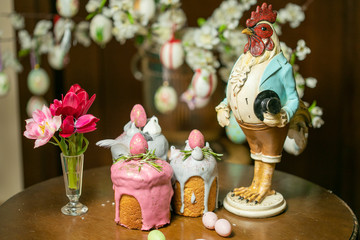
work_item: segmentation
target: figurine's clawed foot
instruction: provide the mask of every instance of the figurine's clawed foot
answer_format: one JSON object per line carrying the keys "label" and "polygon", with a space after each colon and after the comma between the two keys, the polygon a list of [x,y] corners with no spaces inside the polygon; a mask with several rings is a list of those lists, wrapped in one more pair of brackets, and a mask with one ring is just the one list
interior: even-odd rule
{"label": "figurine's clawed foot", "polygon": [[275,191],[273,190],[260,190],[256,188],[247,187],[244,187],[240,188],[235,188],[233,191],[233,195],[238,196],[240,197],[238,198],[242,200],[244,199],[248,202],[255,202],[255,204],[261,203],[266,196],[275,194]]}

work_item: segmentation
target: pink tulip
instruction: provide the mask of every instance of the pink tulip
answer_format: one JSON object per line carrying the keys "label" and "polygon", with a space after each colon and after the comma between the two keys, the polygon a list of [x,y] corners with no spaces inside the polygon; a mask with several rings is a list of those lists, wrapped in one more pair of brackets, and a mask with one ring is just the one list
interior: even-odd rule
{"label": "pink tulip", "polygon": [[74,118],[71,116],[67,116],[63,121],[61,126],[61,130],[59,134],[60,136],[65,138],[69,137],[73,134],[75,129],[74,124]]}
{"label": "pink tulip", "polygon": [[45,144],[51,139],[56,131],[60,128],[61,122],[61,117],[59,116],[52,117],[51,112],[49,108],[45,106],[43,106],[42,110],[36,110],[33,114],[31,119],[26,119],[26,129],[24,132],[24,136],[30,139],[36,139],[34,149]]}
{"label": "pink tulip", "polygon": [[86,114],[78,118],[78,119],[75,124],[76,130],[79,133],[84,133],[91,132],[95,130],[96,130],[96,122],[100,121],[99,120],[99,119],[90,114]]}

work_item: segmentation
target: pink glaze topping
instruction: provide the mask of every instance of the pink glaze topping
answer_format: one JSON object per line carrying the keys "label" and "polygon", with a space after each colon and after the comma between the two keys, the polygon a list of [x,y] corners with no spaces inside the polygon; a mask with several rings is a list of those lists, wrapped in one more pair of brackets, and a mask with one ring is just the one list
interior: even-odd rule
{"label": "pink glaze topping", "polygon": [[113,188],[115,192],[115,222],[119,224],[120,220],[119,209],[121,197],[124,194],[132,196],[136,198],[140,205],[142,214],[142,226],[141,230],[148,230],[152,228],[157,228],[170,223],[170,204],[173,193],[171,181],[173,173],[172,167],[165,161],[160,159],[155,161],[158,165],[162,166],[161,172],[159,172],[147,164],[143,164],[139,173],[139,161],[135,160],[131,160],[127,162],[120,161],[112,165],[111,170],[111,177],[113,184]]}
{"label": "pink glaze topping", "polygon": [[142,105],[138,104],[136,104],[132,109],[130,115],[130,120],[135,123],[136,127],[144,127],[146,124],[147,120],[147,116],[145,111]]}
{"label": "pink glaze topping", "polygon": [[195,129],[194,130],[193,129],[189,135],[188,139],[189,143],[189,145],[193,150],[196,147],[203,148],[205,146],[205,142],[203,134],[199,131],[199,130]]}
{"label": "pink glaze topping", "polygon": [[130,142],[130,151],[131,155],[135,155],[143,153],[147,153],[146,152],[148,148],[148,144],[146,140],[142,134],[140,133],[136,133],[132,138]]}

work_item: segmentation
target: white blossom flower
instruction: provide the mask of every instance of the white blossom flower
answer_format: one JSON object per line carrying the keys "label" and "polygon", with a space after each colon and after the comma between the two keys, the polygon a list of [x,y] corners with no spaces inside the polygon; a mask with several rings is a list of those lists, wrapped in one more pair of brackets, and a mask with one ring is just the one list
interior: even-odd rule
{"label": "white blossom flower", "polygon": [[198,47],[201,47],[210,50],[221,41],[219,39],[217,36],[218,34],[217,30],[209,26],[203,26],[203,27],[195,31],[195,39],[197,39],[197,41],[195,42]]}
{"label": "white blossom flower", "polygon": [[160,4],[169,5],[174,5],[179,3],[181,1],[177,0],[160,0]]}
{"label": "white blossom flower", "polygon": [[51,32],[48,32],[48,33],[42,36],[41,37],[39,42],[38,43],[38,50],[40,54],[44,54],[49,52],[54,46],[54,41],[53,36]]}
{"label": "white blossom flower", "polygon": [[245,46],[248,41],[248,39],[247,35],[243,34],[242,33],[240,30],[226,30],[224,33],[224,37],[228,40],[228,44],[232,47],[232,49],[234,52],[234,54],[239,56],[239,55],[243,53],[244,46]]}
{"label": "white blossom flower", "polygon": [[281,41],[280,43],[281,49],[285,57],[288,61],[290,61],[291,55],[293,51],[291,48],[286,45],[286,43]]}
{"label": "white blossom flower", "polygon": [[315,116],[321,116],[323,115],[323,111],[322,108],[321,108],[317,106],[313,107],[311,110],[311,114]]}
{"label": "white blossom flower", "polygon": [[133,11],[133,7],[134,3],[133,0],[111,0],[109,4],[110,8],[113,8],[118,9],[123,11],[127,11],[132,13]]}
{"label": "white blossom flower", "polygon": [[241,1],[242,7],[243,7],[245,11],[250,9],[251,6],[255,4],[256,4],[257,0],[243,0]]}
{"label": "white blossom flower", "polygon": [[305,81],[301,74],[298,73],[295,75],[296,89],[300,98],[302,98],[304,94],[305,86]]}
{"label": "white blossom flower", "polygon": [[75,29],[74,36],[75,40],[81,44],[86,47],[90,46],[91,42],[91,40],[89,34],[89,27],[90,23],[86,21],[80,21],[82,22],[78,23]]}
{"label": "white blossom flower", "polygon": [[181,29],[185,24],[186,22],[186,16],[182,9],[174,9],[172,10],[166,11],[163,13],[159,15],[158,20],[159,25],[160,25],[164,27],[173,27],[174,24],[177,30]]}
{"label": "white blossom flower", "polygon": [[307,79],[306,77],[305,83],[306,81],[306,86],[310,88],[315,88],[317,84],[317,79],[316,79],[312,77],[308,77]]}
{"label": "white blossom flower", "polygon": [[314,128],[319,128],[324,124],[324,120],[320,117],[318,116],[316,116],[312,118],[312,124]]}
{"label": "white blossom flower", "polygon": [[54,31],[55,41],[58,42],[60,41],[64,33],[66,28],[69,28],[71,31],[74,27],[74,23],[71,19],[67,19],[61,18],[55,23],[54,27]]}
{"label": "white blossom flower", "polygon": [[277,24],[276,21],[273,25],[275,31],[278,36],[281,36],[282,34],[282,29],[280,24]]}
{"label": "white blossom flower", "polygon": [[122,11],[118,11],[113,15],[114,23],[114,27],[112,31],[113,35],[115,36],[116,40],[123,44],[126,40],[134,37],[137,32],[139,28],[139,25],[131,23],[126,13]]}
{"label": "white blossom flower", "polygon": [[305,41],[302,39],[297,42],[296,53],[297,58],[301,61],[305,59],[307,55],[311,53],[311,52],[310,48],[307,47]]}
{"label": "white blossom flower", "polygon": [[18,32],[18,36],[20,43],[21,49],[31,49],[32,47],[32,40],[28,32],[26,31],[28,30],[22,30]]}
{"label": "white blossom flower", "polygon": [[200,48],[193,48],[187,53],[186,57],[186,61],[189,66],[194,70],[195,70],[199,68],[205,68],[209,67],[212,69],[219,67],[219,63],[211,51]]}
{"label": "white blossom flower", "polygon": [[285,8],[279,10],[278,13],[278,20],[280,23],[284,23],[289,22],[290,27],[295,28],[299,26],[302,21],[304,21],[305,17],[305,13],[304,12],[300,6],[292,3],[288,3],[285,7]]}
{"label": "white blossom flower", "polygon": [[12,13],[10,16],[10,20],[12,25],[15,30],[18,30],[23,29],[25,24],[24,23],[24,17],[21,15],[16,13]]}
{"label": "white blossom flower", "polygon": [[98,8],[99,10],[99,8],[101,4],[101,0],[89,0],[85,7],[86,11],[89,13],[95,12]]}
{"label": "white blossom flower", "polygon": [[6,51],[2,53],[2,58],[3,68],[11,68],[17,73],[22,71],[23,69],[22,65],[20,63],[16,57],[15,56],[13,52],[9,51]]}
{"label": "white blossom flower", "polygon": [[40,20],[36,25],[34,31],[34,36],[39,36],[46,35],[50,30],[52,26],[52,22],[48,20]]}

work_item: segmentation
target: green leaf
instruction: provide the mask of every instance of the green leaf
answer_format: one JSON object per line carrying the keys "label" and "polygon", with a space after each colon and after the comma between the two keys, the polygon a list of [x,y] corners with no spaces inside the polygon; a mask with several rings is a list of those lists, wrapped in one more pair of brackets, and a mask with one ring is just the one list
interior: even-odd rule
{"label": "green leaf", "polygon": [[61,140],[60,141],[61,148],[63,149],[63,154],[68,155],[69,155],[69,151],[68,146],[66,143],[65,138],[64,138],[60,136]]}
{"label": "green leaf", "polygon": [[136,36],[136,37],[135,41],[136,39],[136,44],[140,45],[143,44],[143,43],[145,39],[145,37],[140,35]]}
{"label": "green leaf", "polygon": [[98,14],[98,11],[94,11],[96,12],[89,13],[86,17],[86,20],[90,20],[91,19],[96,15]]}
{"label": "green leaf", "polygon": [[292,53],[291,56],[290,60],[290,64],[293,66],[295,63],[296,58],[296,54],[294,53]]}
{"label": "green leaf", "polygon": [[22,49],[18,52],[18,56],[21,57],[27,56],[30,52],[30,49]]}
{"label": "green leaf", "polygon": [[197,22],[200,27],[204,25],[206,22],[207,21],[203,18],[199,18],[198,17]]}
{"label": "green leaf", "polygon": [[308,109],[309,112],[311,112],[313,108],[317,106],[317,102],[318,101],[314,100],[310,107]]}
{"label": "green leaf", "polygon": [[89,143],[89,142],[85,137],[81,138],[84,140],[85,144],[85,146],[81,149],[83,150],[80,150],[77,154],[79,155],[85,153],[86,149],[87,150]]}
{"label": "green leaf", "polygon": [[127,17],[128,17],[130,23],[133,24],[134,24],[134,19],[130,12],[125,12],[127,13]]}
{"label": "green leaf", "polygon": [[227,26],[224,24],[220,26],[218,30],[220,33],[221,33],[227,29]]}

